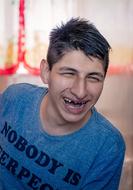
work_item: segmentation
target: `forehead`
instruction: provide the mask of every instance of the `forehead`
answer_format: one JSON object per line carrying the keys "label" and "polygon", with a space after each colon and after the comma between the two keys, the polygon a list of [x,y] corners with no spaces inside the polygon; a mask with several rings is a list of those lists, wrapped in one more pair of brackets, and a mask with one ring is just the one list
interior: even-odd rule
{"label": "forehead", "polygon": [[79,71],[87,71],[92,70],[104,73],[103,61],[97,58],[90,56],[89,57],[85,55],[82,51],[78,50],[74,50],[66,53],[65,54],[58,62],[53,65],[54,68],[72,68]]}

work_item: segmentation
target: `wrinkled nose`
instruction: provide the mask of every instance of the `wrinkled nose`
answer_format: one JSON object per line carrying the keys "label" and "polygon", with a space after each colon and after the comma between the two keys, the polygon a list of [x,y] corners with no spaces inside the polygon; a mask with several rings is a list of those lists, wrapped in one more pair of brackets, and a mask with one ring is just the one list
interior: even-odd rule
{"label": "wrinkled nose", "polygon": [[87,90],[86,81],[83,79],[75,79],[72,84],[71,88],[71,92],[76,98],[80,99],[84,99],[85,98],[87,94]]}

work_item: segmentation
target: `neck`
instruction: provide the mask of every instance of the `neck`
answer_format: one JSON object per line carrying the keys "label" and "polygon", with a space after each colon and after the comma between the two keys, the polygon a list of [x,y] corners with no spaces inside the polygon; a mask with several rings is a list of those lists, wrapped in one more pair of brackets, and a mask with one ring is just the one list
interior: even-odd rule
{"label": "neck", "polygon": [[61,136],[62,135],[66,135],[78,130],[84,126],[84,125],[88,119],[91,115],[91,113],[88,114],[84,120],[76,122],[69,122],[65,120],[59,120],[61,119],[54,115],[53,109],[49,109],[53,107],[49,106],[48,100],[48,96],[46,95],[43,100],[41,105],[40,112],[40,116],[43,128],[48,134],[53,135],[57,135]]}

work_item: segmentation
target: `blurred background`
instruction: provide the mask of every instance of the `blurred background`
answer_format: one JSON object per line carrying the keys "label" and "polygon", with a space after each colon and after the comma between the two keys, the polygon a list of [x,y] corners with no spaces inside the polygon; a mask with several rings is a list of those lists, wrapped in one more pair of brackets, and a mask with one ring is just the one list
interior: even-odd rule
{"label": "blurred background", "polygon": [[61,21],[66,21],[72,17],[84,17],[90,20],[108,40],[112,48],[110,56],[110,64],[105,83],[103,93],[96,106],[98,110],[104,114],[120,130],[124,137],[127,147],[120,186],[119,190],[133,190],[133,113],[133,26],[132,22],[133,18],[133,0],[109,0],[111,1],[103,0],[0,0],[0,24],[1,22],[0,31],[0,93],[8,86],[13,83],[27,82],[43,86],[42,82],[39,76],[40,71],[39,67],[41,59],[46,57],[49,35],[50,30],[56,25],[60,25]]}

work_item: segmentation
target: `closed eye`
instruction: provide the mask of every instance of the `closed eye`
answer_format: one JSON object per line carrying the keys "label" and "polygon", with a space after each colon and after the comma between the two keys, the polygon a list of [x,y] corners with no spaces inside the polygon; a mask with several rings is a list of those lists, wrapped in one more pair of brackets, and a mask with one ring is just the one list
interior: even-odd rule
{"label": "closed eye", "polygon": [[100,81],[100,79],[96,77],[91,77],[93,76],[89,77],[88,76],[88,80],[94,81],[95,83],[95,81],[98,82]]}
{"label": "closed eye", "polygon": [[63,67],[65,68],[61,68],[60,73],[62,75],[67,76],[71,76],[75,75],[76,72],[75,69],[67,68]]}
{"label": "closed eye", "polygon": [[68,72],[63,72],[59,74],[63,75],[74,75],[76,73]]}
{"label": "closed eye", "polygon": [[98,75],[100,74],[94,75],[93,74],[91,75],[92,74],[88,75],[87,79],[93,82],[102,82],[104,80],[104,76],[102,75]]}

